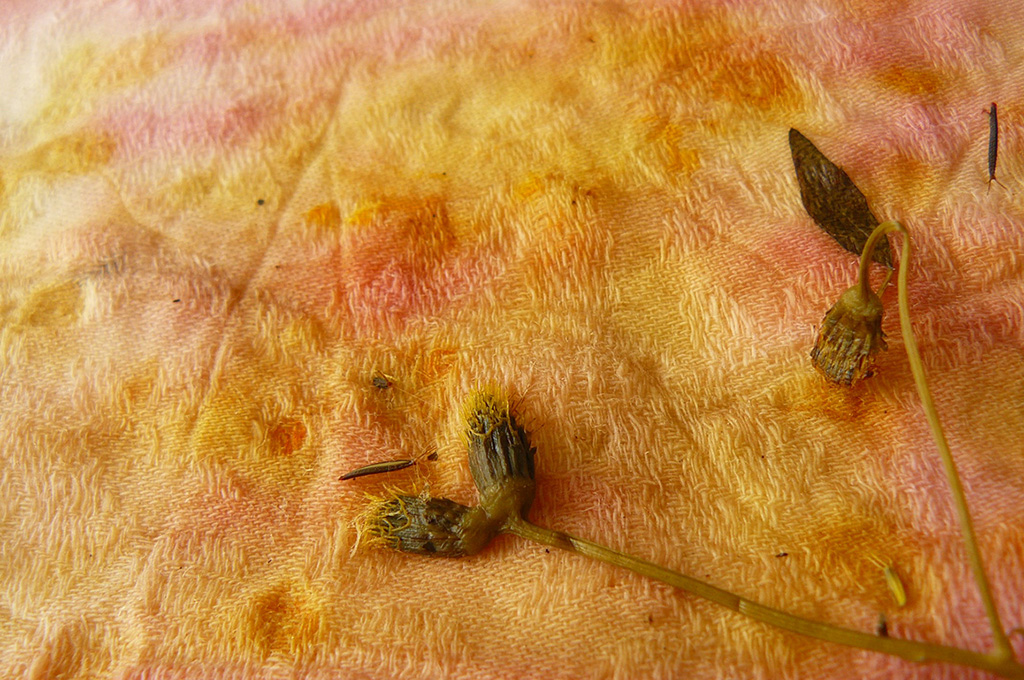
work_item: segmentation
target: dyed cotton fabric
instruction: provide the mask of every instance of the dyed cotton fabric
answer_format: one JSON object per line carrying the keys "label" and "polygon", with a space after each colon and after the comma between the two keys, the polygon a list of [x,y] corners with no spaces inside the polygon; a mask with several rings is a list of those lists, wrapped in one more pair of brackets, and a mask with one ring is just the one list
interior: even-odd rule
{"label": "dyed cotton fabric", "polygon": [[[0,18],[0,676],[39,678],[977,678],[957,666],[921,665],[786,634],[625,571],[505,536],[469,559],[435,559],[391,553],[357,542],[357,516],[385,484],[474,503],[459,409],[475,386],[507,389],[537,451],[534,520],[670,567],[778,609],[871,633],[884,613],[889,635],[984,650],[991,638],[899,333],[894,288],[884,294],[889,351],[878,356],[877,375],[847,390],[825,383],[808,359],[822,315],[856,278],[856,260],[813,224],[801,205],[787,140],[793,126],[850,175],[880,219],[900,219],[915,237],[909,296],[924,363],[964,484],[1004,625],[1024,626],[1024,193],[1022,156],[1024,18],[1017,2],[823,3],[568,3],[190,1],[4,2]],[[371,462],[422,456],[412,468],[341,482],[341,474]],[[1000,107],[999,185],[987,186],[990,102]],[[896,567],[909,603],[897,608],[873,556]]]}

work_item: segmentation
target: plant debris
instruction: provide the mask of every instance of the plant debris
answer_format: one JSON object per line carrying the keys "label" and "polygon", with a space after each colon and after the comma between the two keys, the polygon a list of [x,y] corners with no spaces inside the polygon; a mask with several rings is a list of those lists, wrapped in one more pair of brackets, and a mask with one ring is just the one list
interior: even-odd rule
{"label": "plant debris", "polygon": [[[871,212],[865,197],[843,170],[829,160],[801,132],[791,128],[789,132],[789,141],[802,201],[807,212],[820,227],[849,252],[860,255],[871,232],[879,225],[879,221]],[[873,254],[873,260],[891,269],[893,265],[891,252],[887,239],[879,242]]]}
{"label": "plant debris", "polygon": [[859,284],[846,291],[825,316],[815,345],[811,353],[813,365],[831,382],[850,385],[873,374],[874,357],[879,351],[887,348],[881,328],[883,312],[882,304],[878,296],[869,291],[866,297]]}

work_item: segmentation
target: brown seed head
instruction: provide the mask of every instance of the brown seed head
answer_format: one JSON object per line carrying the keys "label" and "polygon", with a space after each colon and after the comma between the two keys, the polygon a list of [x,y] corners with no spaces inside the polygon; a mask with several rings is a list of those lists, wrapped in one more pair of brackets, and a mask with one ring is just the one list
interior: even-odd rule
{"label": "brown seed head", "polygon": [[392,493],[385,497],[373,500],[363,519],[363,527],[375,540],[394,550],[430,556],[457,557],[474,554],[483,548],[497,532],[481,508],[465,506],[445,498],[433,498]]}
{"label": "brown seed head", "polygon": [[849,385],[872,375],[874,354],[887,348],[881,328],[883,310],[881,299],[871,291],[865,298],[858,285],[847,290],[825,316],[811,356],[814,366],[832,382]]}
{"label": "brown seed head", "polygon": [[534,449],[530,448],[525,430],[517,425],[509,409],[507,396],[493,389],[472,394],[463,412],[466,424],[465,435],[469,453],[470,469],[480,495],[480,506],[469,507],[444,498],[434,498],[424,495],[416,496],[390,492],[383,498],[374,498],[363,515],[360,527],[375,540],[394,550],[432,556],[460,557],[478,552],[512,520],[517,520],[527,512],[534,496]]}
{"label": "brown seed head", "polygon": [[[856,254],[861,253],[872,231],[880,223],[870,210],[867,200],[845,172],[826,157],[805,136],[795,129],[790,129],[789,136],[791,151],[802,201],[807,212],[817,224],[847,250]],[[892,257],[888,241],[883,237],[875,247],[872,256],[873,260],[893,269]]]}
{"label": "brown seed head", "polygon": [[534,496],[534,449],[530,447],[525,430],[517,424],[509,408],[507,395],[494,390],[485,390],[473,394],[467,402],[464,413],[470,469],[481,498],[481,506],[492,516],[513,514],[526,515]]}

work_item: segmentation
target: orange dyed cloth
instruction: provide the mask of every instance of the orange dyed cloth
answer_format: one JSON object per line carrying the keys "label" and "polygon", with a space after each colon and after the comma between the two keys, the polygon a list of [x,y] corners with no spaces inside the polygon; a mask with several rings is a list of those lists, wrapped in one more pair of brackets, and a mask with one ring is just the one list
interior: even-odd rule
{"label": "orange dyed cloth", "polygon": [[[964,553],[947,484],[912,381],[890,288],[885,297],[888,344],[875,377],[847,390],[825,384],[807,357],[823,314],[855,277],[856,260],[817,228],[801,206],[786,135],[795,126],[852,176],[880,219],[900,219],[916,237],[909,289],[918,342],[963,480],[1004,626],[1024,626],[1024,227],[1023,142],[1024,17],[1016,0],[950,3],[746,3],[623,4],[215,0],[5,2],[0,9],[0,676],[39,678],[973,678],[957,666],[920,665],[781,632],[625,571],[504,536],[470,559],[428,559],[357,545],[356,517],[385,483],[475,503],[461,432],[460,404],[481,383],[510,389],[537,451],[535,520],[684,572],[772,607],[870,633],[883,613],[891,636],[986,650],[991,636]],[[404,471],[344,482],[338,476],[363,464],[438,452]],[[999,186],[986,187],[989,102],[1000,104]],[[910,601],[897,608],[873,556],[896,566]]]}

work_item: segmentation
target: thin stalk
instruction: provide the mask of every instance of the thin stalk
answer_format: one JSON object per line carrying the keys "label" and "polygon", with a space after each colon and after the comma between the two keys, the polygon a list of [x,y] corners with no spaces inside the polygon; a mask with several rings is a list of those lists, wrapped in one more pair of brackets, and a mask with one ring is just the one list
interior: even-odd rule
{"label": "thin stalk", "polygon": [[993,635],[996,655],[1001,658],[1013,659],[1013,651],[999,617],[987,578],[960,478],[940,422],[927,382],[911,323],[907,290],[907,282],[911,252],[911,241],[908,230],[897,221],[886,221],[874,229],[865,246],[860,263],[860,284],[863,291],[868,285],[867,267],[875,244],[889,232],[898,231],[903,237],[897,284],[901,331],[914,380],[934,439],[939,451],[951,490],[970,564]]}
{"label": "thin stalk", "polygon": [[[877,243],[888,233],[888,229],[883,230],[882,226],[899,223],[888,221],[873,230],[865,244],[860,257],[858,279],[862,299],[868,299],[871,292],[869,273],[873,253]],[[877,294],[880,298],[889,283],[893,269],[887,269],[887,274]]]}
{"label": "thin stalk", "polygon": [[893,273],[893,269],[887,269],[885,276],[876,294],[880,298],[883,296],[884,292],[889,284]]}
{"label": "thin stalk", "polygon": [[[945,662],[981,669],[1006,678],[1024,679],[1024,668],[1016,660],[1000,620],[985,572],[961,482],[930,393],[910,319],[907,285],[911,248],[910,232],[898,222],[887,221],[876,228],[868,239],[861,256],[859,278],[861,294],[866,299],[871,291],[868,273],[875,244],[889,232],[898,231],[903,237],[897,284],[901,331],[915,383],[934,439],[938,448],[952,493],[970,563],[993,634],[995,650],[986,654],[946,646],[878,636],[817,622],[764,606],[699,580],[565,533],[537,526],[519,517],[510,518],[503,530],[527,539],[593,558],[663,582],[769,625],[810,637],[851,647],[884,653],[917,662]],[[878,294],[883,293],[893,272],[889,269]]]}
{"label": "thin stalk", "polygon": [[646,561],[568,534],[535,525],[518,516],[507,521],[502,531],[542,544],[562,549],[599,560],[660,581],[723,606],[750,618],[775,627],[806,636],[848,646],[892,655],[916,662],[945,662],[976,668],[1007,678],[1018,680],[1024,679],[1024,668],[1012,659],[994,654],[984,654],[941,645],[878,636],[813,621],[759,604],[699,580]]}

